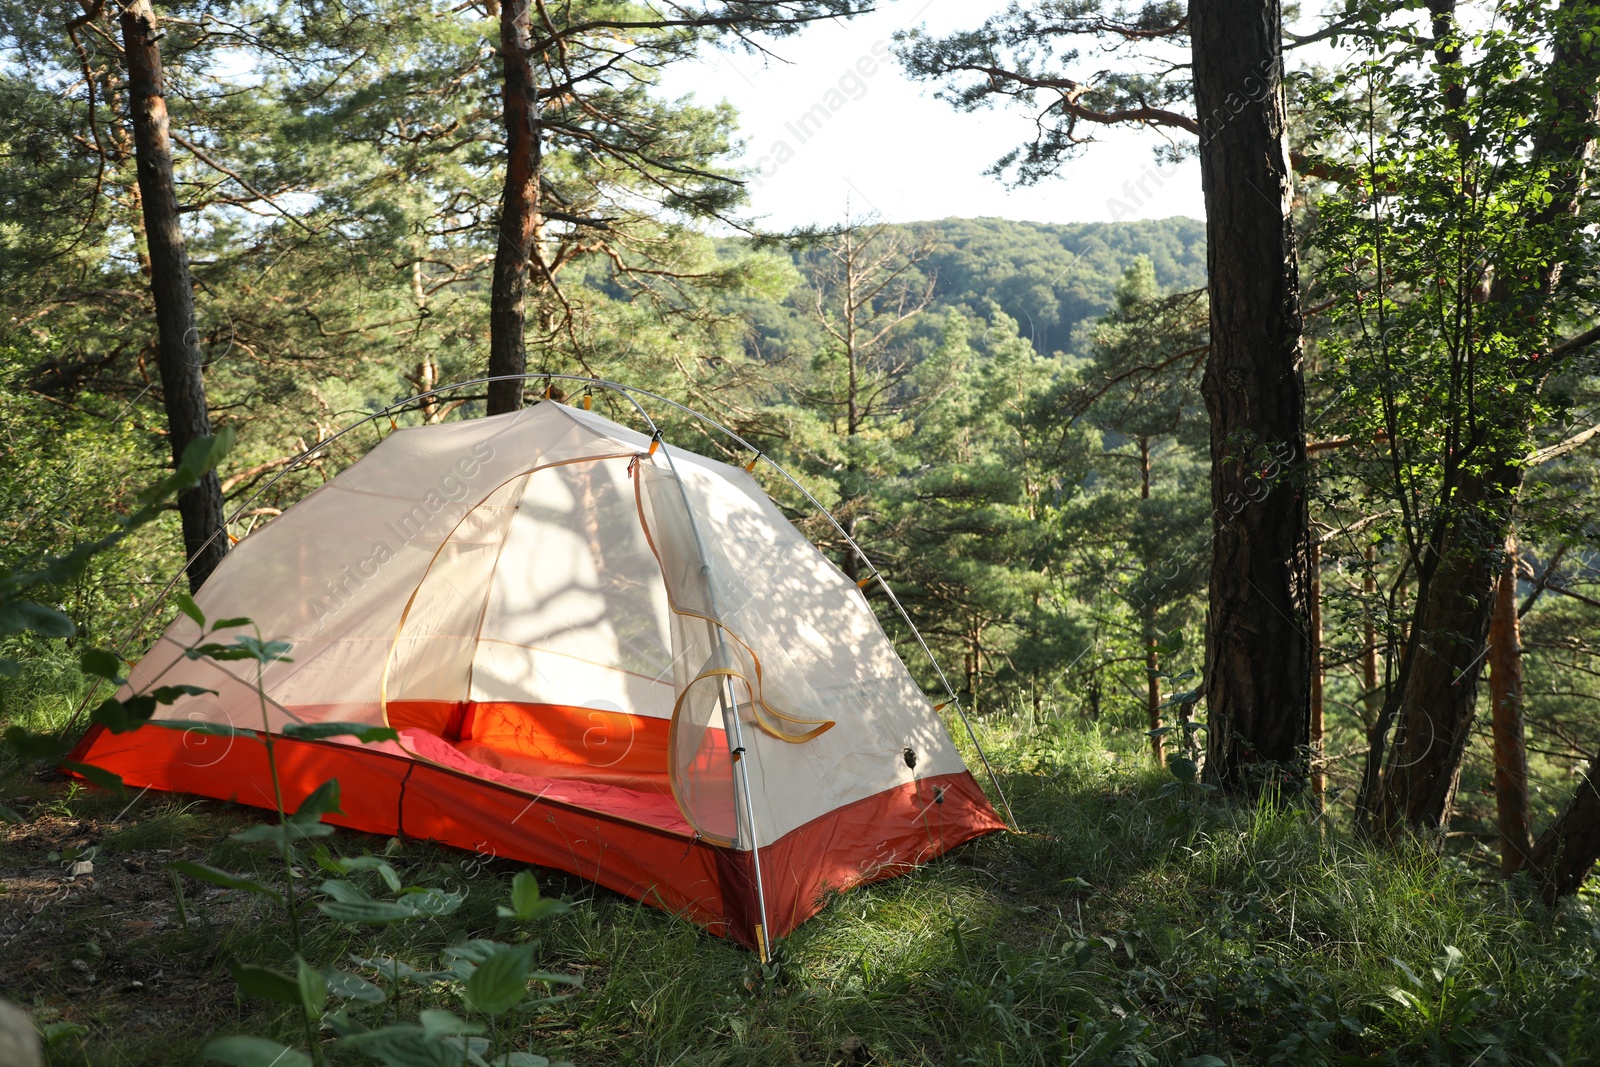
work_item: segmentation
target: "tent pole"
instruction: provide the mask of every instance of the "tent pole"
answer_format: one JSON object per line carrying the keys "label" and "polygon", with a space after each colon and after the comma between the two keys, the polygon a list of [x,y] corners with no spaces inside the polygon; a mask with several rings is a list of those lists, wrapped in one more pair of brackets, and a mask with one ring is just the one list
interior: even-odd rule
{"label": "tent pole", "polygon": [[[730,754],[738,771],[737,781],[743,792],[743,809],[748,830],[759,916],[754,931],[759,960],[763,963],[770,962],[769,924],[761,865],[760,851],[748,774],[748,762],[736,700],[732,699],[731,682],[724,675],[718,685],[719,701],[723,715],[725,733],[731,742]],[[709,579],[710,571],[706,546],[701,534],[682,478],[668,447],[650,417],[640,408],[640,413],[646,418],[679,491],[701,563],[701,572],[706,580],[706,594],[712,615],[720,619],[715,590]],[[713,632],[718,650],[726,656],[727,647],[721,623],[708,620],[708,628]]]}
{"label": "tent pole", "polygon": [[[194,554],[199,555],[273,486],[311,456],[357,428],[420,401],[468,387],[509,380],[557,379],[610,389],[627,399],[658,439],[659,431],[634,394],[659,401],[709,425],[765,461],[800,493],[826,519],[863,562],[922,648],[957,712],[995,790],[1013,830],[1019,826],[999,780],[950,681],[902,603],[856,541],[810,491],[779,464],[728,427],[689,407],[649,390],[583,375],[527,373],[515,375],[488,376],[446,385],[397,400],[305,449],[258,488]],[[141,627],[151,618],[185,572],[181,569],[167,582],[118,643],[116,651],[123,652]],[[86,695],[67,724],[69,729],[87,708],[91,698]],[[761,878],[757,862],[758,896],[761,892]]]}

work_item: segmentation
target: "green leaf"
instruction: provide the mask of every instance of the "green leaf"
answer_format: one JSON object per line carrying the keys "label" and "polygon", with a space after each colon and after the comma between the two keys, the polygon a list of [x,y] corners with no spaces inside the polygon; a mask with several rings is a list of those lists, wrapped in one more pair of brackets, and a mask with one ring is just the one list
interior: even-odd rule
{"label": "green leaf", "polygon": [[125,792],[124,784],[121,776],[97,767],[79,762],[67,760],[61,763],[62,768],[74,772],[93,784],[120,794]]}
{"label": "green leaf", "polygon": [[367,1003],[383,1003],[386,999],[386,995],[382,988],[362,977],[328,966],[321,971],[329,995],[343,999],[355,1000]]}
{"label": "green leaf", "polygon": [[174,598],[179,610],[203,629],[207,623],[204,614],[190,595],[179,591]]}
{"label": "green leaf", "polygon": [[176,861],[168,865],[171,869],[199,880],[225,888],[241,890],[270,898],[280,905],[284,903],[282,896],[276,891],[259,883],[204,865],[189,861]]}
{"label": "green leaf", "polygon": [[238,635],[231,644],[208,642],[186,649],[185,656],[191,660],[210,659],[218,661],[231,661],[254,660],[263,664],[276,661],[293,662],[285,653],[293,646],[287,641],[264,641],[250,635]]}
{"label": "green leaf", "polygon": [[341,1009],[325,1016],[323,1022],[340,1038],[355,1036],[368,1032],[369,1028],[348,1016],[347,1010]]}
{"label": "green leaf", "polygon": [[[501,949],[507,947],[504,942],[485,938],[476,938],[460,942],[443,949],[442,956],[448,962],[465,961],[474,966],[482,962]],[[472,968],[468,967],[460,972],[464,975],[470,974]]]}
{"label": "green leaf", "polygon": [[144,724],[155,711],[155,702],[150,697],[134,697],[127,701],[122,701],[115,698],[106,698],[91,711],[90,720],[105,727],[113,733],[125,733],[138,728]]}
{"label": "green leaf", "polygon": [[1198,780],[1198,766],[1194,760],[1177,754],[1168,755],[1166,762],[1171,775],[1180,782],[1192,784]]}
{"label": "green leaf", "polygon": [[430,985],[450,980],[453,976],[447,971],[418,971],[405,963],[389,957],[366,958],[352,955],[349,960],[357,965],[374,970],[381,976],[390,979],[424,985]]}
{"label": "green leaf", "polygon": [[375,870],[386,885],[393,892],[398,893],[402,892],[402,882],[393,867],[379,857],[369,855],[335,861],[337,870],[341,873],[360,870]]}
{"label": "green leaf", "polygon": [[1189,690],[1175,693],[1169,696],[1159,704],[1158,708],[1163,708],[1196,704],[1202,695],[1202,690],[1199,686]]}
{"label": "green leaf", "polygon": [[76,1023],[65,1021],[58,1021],[43,1025],[41,1031],[46,1048],[52,1048],[68,1040],[82,1036],[88,1033],[87,1028]]}
{"label": "green leaf", "polygon": [[405,890],[401,900],[421,914],[436,916],[449,915],[458,909],[465,900],[465,893],[448,893],[434,888],[418,888],[412,887]]}
{"label": "green leaf", "polygon": [[283,824],[258,824],[242,831],[231,833],[229,839],[243,843],[276,843],[281,845],[290,844],[306,839],[330,836],[336,832],[336,828],[328,824],[318,823],[303,824],[291,822]]}
{"label": "green leaf", "polygon": [[286,654],[292,647],[291,643],[279,640],[273,641],[265,641],[250,635],[237,635],[234,644],[248,652],[250,657],[262,663],[269,663],[274,661],[293,662]]}
{"label": "green leaf", "polygon": [[486,1029],[483,1024],[464,1020],[445,1009],[427,1009],[419,1012],[419,1019],[426,1034],[430,1037],[453,1036],[481,1034]]}
{"label": "green leaf", "polygon": [[282,732],[284,736],[302,740],[318,740],[339,736],[354,736],[364,744],[388,740],[398,740],[399,736],[395,729],[385,726],[352,722],[320,722],[316,723],[292,723],[284,727]]}
{"label": "green leaf", "polygon": [[[91,721],[104,725],[114,733],[123,733],[136,729],[150,721],[159,706],[172,704],[182,697],[215,694],[214,690],[188,685],[161,686],[149,692],[131,696],[125,700],[106,698],[91,713]],[[214,728],[204,723],[187,721],[164,724],[171,728],[216,733],[221,731],[220,727]]]}
{"label": "green leaf", "polygon": [[176,703],[181,697],[190,696],[213,695],[217,692],[207,688],[189,685],[161,686],[149,691],[147,695],[159,705],[170,705]]}
{"label": "green leaf", "polygon": [[295,977],[273,969],[244,963],[235,963],[231,971],[241,994],[302,1007],[304,1002],[300,984]]}
{"label": "green leaf", "polygon": [[231,1036],[212,1041],[205,1047],[203,1055],[205,1060],[227,1064],[233,1067],[312,1067],[312,1060],[300,1051],[264,1038],[248,1036]]}
{"label": "green leaf", "polygon": [[523,921],[531,921],[542,916],[543,910],[540,906],[543,901],[534,874],[526,870],[519,873],[513,878],[510,897],[512,907],[497,906],[497,913],[502,917],[511,917]]}
{"label": "green leaf", "polygon": [[23,816],[7,805],[0,804],[0,822],[19,824],[25,821]]}
{"label": "green leaf", "polygon": [[220,620],[213,624],[212,631],[214,632],[226,629],[236,628],[251,625],[253,620],[248,617],[234,617]]}
{"label": "green leaf", "polygon": [[85,648],[80,655],[80,667],[85,674],[109,680],[120,685],[127,680],[121,676],[122,662],[116,655],[104,649]]}
{"label": "green leaf", "polygon": [[465,1057],[459,1041],[429,1036],[423,1028],[414,1024],[396,1024],[343,1037],[338,1047],[358,1050],[378,1059],[388,1067],[461,1067]]}
{"label": "green leaf", "polygon": [[319,902],[317,908],[334,920],[375,925],[382,925],[424,917],[426,913],[408,905],[397,902],[369,900],[361,902],[347,902],[341,901]]}
{"label": "green leaf", "polygon": [[329,990],[326,982],[321,973],[313,969],[302,958],[296,957],[297,970],[296,979],[299,992],[300,1001],[306,1012],[313,1019],[320,1018],[328,1000]]}
{"label": "green leaf", "polygon": [[343,814],[339,807],[340,797],[340,787],[337,779],[329,779],[317,787],[301,804],[291,817],[292,822],[302,825],[319,822],[324,814]]}
{"label": "green leaf", "polygon": [[56,639],[72,637],[76,632],[76,627],[70,618],[56,609],[25,600],[15,600],[0,605],[0,634],[31,632],[45,638]]}
{"label": "green leaf", "polygon": [[532,966],[532,945],[519,945],[502,947],[480,963],[466,983],[465,994],[468,1001],[478,1010],[491,1015],[497,1015],[507,1011],[526,996],[528,976]]}
{"label": "green leaf", "polygon": [[55,762],[71,750],[71,744],[63,738],[33,732],[18,726],[12,726],[5,729],[4,736],[7,745],[20,757],[27,760],[47,760]]}
{"label": "green leaf", "polygon": [[319,887],[321,891],[332,897],[336,901],[344,903],[365,903],[370,902],[374,899],[364,890],[352,882],[336,879],[330,879],[323,882]]}

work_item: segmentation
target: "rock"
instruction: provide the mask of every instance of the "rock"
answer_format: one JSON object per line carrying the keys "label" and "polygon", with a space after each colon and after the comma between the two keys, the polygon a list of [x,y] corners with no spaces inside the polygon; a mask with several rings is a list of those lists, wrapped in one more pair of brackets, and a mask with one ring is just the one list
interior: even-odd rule
{"label": "rock", "polygon": [[85,876],[92,875],[94,871],[94,864],[89,861],[78,861],[73,863],[70,872],[71,876],[75,878],[81,876]]}
{"label": "rock", "polygon": [[846,1067],[870,1064],[874,1062],[874,1056],[864,1039],[858,1036],[849,1036],[842,1041],[838,1051],[838,1063]]}
{"label": "rock", "polygon": [[0,999],[0,1062],[14,1067],[44,1067],[44,1061],[37,1033],[28,1015],[9,1000]]}

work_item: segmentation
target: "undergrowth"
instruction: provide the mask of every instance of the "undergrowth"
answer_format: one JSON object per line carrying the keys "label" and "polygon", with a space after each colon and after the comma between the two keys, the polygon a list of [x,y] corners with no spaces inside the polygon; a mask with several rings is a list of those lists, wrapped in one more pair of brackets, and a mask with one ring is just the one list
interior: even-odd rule
{"label": "undergrowth", "polygon": [[[577,1064],[1146,1065],[1421,1063],[1428,1064],[1600,1064],[1600,920],[1591,894],[1550,913],[1522,886],[1420,845],[1398,853],[1369,849],[1334,821],[1293,809],[1220,800],[1148,766],[1141,738],[1116,739],[1071,720],[1026,726],[1005,719],[979,727],[1024,831],[980,839],[908,876],[841,894],[783,944],[774,966],[679,919],[557,872],[538,872],[546,895],[562,895],[574,908],[529,930],[536,968],[582,980],[581,988],[517,1017],[514,1045]],[[283,874],[275,849],[229,839],[261,813],[220,803],[157,794],[117,797],[9,758],[0,767],[0,791],[28,822],[7,828],[1,856],[0,992],[34,1012],[57,1064],[191,1064],[216,1035],[247,1033],[304,1044],[304,1021],[295,1009],[236,993],[234,964],[294,970],[295,947],[272,901],[167,874],[167,864],[188,860],[265,881]],[[352,961],[384,958],[431,971],[452,946],[507,934],[501,906],[522,866],[426,844],[341,832],[326,841],[342,856],[381,856],[407,885],[466,895],[454,913],[385,927],[353,927],[313,913],[305,919],[301,952],[390,987],[384,975]],[[139,865],[144,907],[163,913],[117,937],[115,923],[128,904],[112,887],[40,904],[37,887],[86,854],[110,873]],[[62,726],[77,682],[51,687],[33,670],[7,689],[3,725]],[[465,1012],[459,989],[397,982],[383,1011],[408,1019],[429,1008]],[[131,985],[103,976],[138,971],[163,978]],[[369,1062],[352,1052],[334,1062]]]}

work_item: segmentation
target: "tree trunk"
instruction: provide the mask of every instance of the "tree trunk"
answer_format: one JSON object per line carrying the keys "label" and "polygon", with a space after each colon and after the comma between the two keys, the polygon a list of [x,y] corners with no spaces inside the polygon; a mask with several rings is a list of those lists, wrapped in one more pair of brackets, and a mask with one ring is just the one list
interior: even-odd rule
{"label": "tree trunk", "polygon": [[[1457,461],[1463,473],[1449,500],[1449,510],[1423,550],[1413,623],[1401,658],[1398,683],[1385,705],[1384,720],[1396,724],[1380,776],[1359,803],[1362,828],[1385,838],[1407,830],[1441,831],[1448,817],[1475,714],[1475,700],[1505,547],[1529,426],[1508,422],[1521,416],[1508,410],[1495,413],[1503,421],[1485,437],[1495,445]],[[1558,167],[1549,187],[1550,202],[1528,222],[1545,227],[1578,209],[1584,163],[1593,145],[1597,87],[1600,83],[1600,46],[1589,33],[1600,5],[1591,0],[1568,0],[1555,14],[1555,39],[1548,68],[1552,110],[1534,145],[1534,155]],[[1553,294],[1562,272],[1559,254],[1540,270],[1544,293]],[[1549,369],[1538,363],[1528,374],[1542,377]],[[1382,736],[1374,738],[1373,759],[1382,752]],[[1508,299],[1502,290],[1492,289],[1490,299]],[[1583,790],[1573,804],[1582,817]],[[1586,828],[1573,828],[1580,837],[1591,832]]]}
{"label": "tree trunk", "polygon": [[1365,551],[1366,568],[1363,575],[1363,590],[1366,607],[1363,624],[1363,651],[1362,662],[1364,694],[1363,703],[1365,711],[1364,725],[1369,732],[1377,722],[1382,709],[1383,697],[1380,687],[1380,666],[1376,627],[1373,617],[1372,608],[1377,590],[1376,571],[1376,545],[1369,544]]}
{"label": "tree trunk", "polygon": [[[1152,732],[1161,728],[1161,693],[1158,672],[1160,666],[1153,600],[1144,599],[1140,607],[1147,679],[1146,705],[1148,727]],[[1149,500],[1151,493],[1151,450],[1149,438],[1141,436],[1138,441],[1141,482],[1141,500]],[[1152,759],[1158,767],[1164,766],[1164,737],[1153,733],[1150,738]]]}
{"label": "tree trunk", "polygon": [[1559,897],[1574,894],[1587,878],[1600,854],[1600,756],[1588,767],[1578,788],[1566,807],[1539,837],[1529,853],[1527,866],[1538,874],[1546,901],[1553,905]]}
{"label": "tree trunk", "polygon": [[[844,252],[843,259],[845,293],[843,304],[843,348],[847,369],[845,414],[846,418],[845,434],[846,464],[843,495],[840,502],[846,534],[854,541],[858,524],[859,497],[864,490],[860,482],[859,445],[858,436],[862,429],[858,353],[856,341],[858,303],[856,293],[858,282],[854,228],[847,227],[843,235]],[[860,561],[855,551],[847,546],[844,552],[844,573],[853,582],[860,582]]]}
{"label": "tree trunk", "polygon": [[1363,802],[1363,826],[1383,837],[1392,837],[1405,828],[1436,831],[1443,828],[1453,801],[1462,758],[1475,720],[1477,684],[1481,671],[1504,546],[1482,544],[1483,530],[1505,530],[1519,471],[1501,462],[1485,470],[1465,473],[1452,501],[1458,512],[1475,516],[1473,523],[1449,522],[1437,543],[1425,549],[1410,633],[1402,653],[1398,684],[1386,703],[1384,719],[1396,723],[1388,748],[1375,802]]}
{"label": "tree trunk", "polygon": [[1230,791],[1241,792],[1303,780],[1309,739],[1311,644],[1308,634],[1310,579],[1301,337],[1301,321],[1282,82],[1281,9],[1277,0],[1196,0],[1190,7],[1194,94],[1201,128],[1200,159],[1206,208],[1211,344],[1202,390],[1210,417],[1214,543],[1207,618],[1205,687],[1209,721],[1207,779]]}
{"label": "tree trunk", "polygon": [[[120,14],[129,83],[129,106],[134,135],[136,165],[158,334],[158,368],[174,464],[178,463],[191,442],[211,434],[189,264],[179,219],[156,19],[149,0],[134,0]],[[187,558],[186,571],[191,590],[198,590],[227,552],[224,508],[218,475],[213,470],[177,497]]]}
{"label": "tree trunk", "polygon": [[1489,636],[1489,656],[1496,799],[1503,876],[1510,877],[1523,866],[1531,846],[1527,759],[1523,718],[1522,671],[1516,583],[1517,555],[1515,536],[1506,536],[1506,561],[1499,577]]}
{"label": "tree trunk", "polygon": [[[530,3],[504,4],[499,13],[503,84],[502,89],[506,144],[505,179],[501,203],[491,296],[489,376],[518,375],[526,373],[525,316],[530,263],[539,222],[541,154],[535,62],[530,29]],[[489,383],[487,410],[490,415],[513,411],[522,407],[523,381],[512,380]]]}
{"label": "tree trunk", "polygon": [[[1590,0],[1573,0],[1560,6],[1561,29],[1551,59],[1552,68],[1572,70],[1571,76],[1558,80],[1553,89],[1556,114],[1562,118],[1536,146],[1547,157],[1561,157],[1582,165],[1592,151],[1597,98],[1596,85],[1600,78],[1600,48],[1591,32],[1597,5]],[[1527,864],[1540,874],[1548,902],[1577,891],[1600,856],[1600,757],[1592,761],[1569,804],[1535,842]],[[1576,210],[1584,169],[1574,165],[1552,189],[1553,201],[1548,209]],[[1546,285],[1552,287],[1560,279],[1559,263],[1546,273]]]}
{"label": "tree trunk", "polygon": [[1311,544],[1311,557],[1310,562],[1312,582],[1310,604],[1310,633],[1312,645],[1311,699],[1309,751],[1312,762],[1311,784],[1312,802],[1316,810],[1322,811],[1326,785],[1323,745],[1324,733],[1324,695],[1322,595],[1320,544],[1314,539]]}

